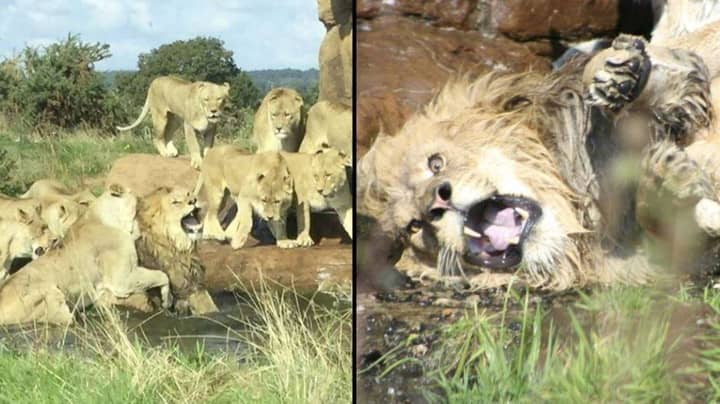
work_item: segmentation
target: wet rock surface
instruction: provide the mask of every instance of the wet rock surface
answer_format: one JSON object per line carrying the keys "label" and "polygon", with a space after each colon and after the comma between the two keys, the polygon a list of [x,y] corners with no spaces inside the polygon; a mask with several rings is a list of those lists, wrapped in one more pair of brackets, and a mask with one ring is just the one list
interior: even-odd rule
{"label": "wet rock surface", "polygon": [[475,74],[492,69],[504,71],[518,71],[530,68],[537,70],[549,70],[549,61],[533,54],[523,45],[507,39],[489,39],[477,32],[453,30],[440,30],[424,23],[395,16],[382,16],[369,21],[360,21],[358,27],[357,66],[358,93],[357,126],[358,158],[363,155],[381,128],[387,133],[392,134],[401,126],[409,115],[430,100],[447,80],[451,76],[463,73]]}
{"label": "wet rock surface", "polygon": [[[509,333],[518,333],[522,330],[514,316],[520,316],[523,308],[515,299],[509,299],[507,288],[496,288],[473,291],[462,287],[447,287],[444,283],[432,282],[426,283],[406,278],[404,285],[391,291],[359,293],[357,297],[357,350],[356,363],[358,367],[358,402],[424,403],[428,392],[440,393],[434,383],[431,373],[437,366],[432,360],[432,352],[443,343],[443,330],[464,316],[466,312],[476,310],[499,314],[506,307]],[[567,303],[577,298],[577,292],[538,294],[529,297],[530,304],[561,310]],[[387,360],[382,356],[392,352],[394,359]],[[395,367],[396,363],[403,358],[412,358]]]}

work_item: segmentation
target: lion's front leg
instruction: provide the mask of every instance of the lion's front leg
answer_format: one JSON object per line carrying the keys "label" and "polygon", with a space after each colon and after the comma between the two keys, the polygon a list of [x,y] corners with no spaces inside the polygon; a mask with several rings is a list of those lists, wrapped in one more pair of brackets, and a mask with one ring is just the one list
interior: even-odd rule
{"label": "lion's front leg", "polygon": [[641,164],[641,170],[636,197],[636,216],[641,226],[651,233],[656,234],[672,235],[680,232],[691,231],[683,220],[694,220],[699,227],[710,235],[720,232],[720,219],[716,218],[720,212],[709,176],[686,152],[670,141],[661,141],[649,148]]}
{"label": "lion's front leg", "polygon": [[239,249],[245,244],[252,228],[252,205],[247,201],[237,197],[235,200],[237,207],[237,213],[225,231],[225,236],[231,238],[230,244],[233,249]]}
{"label": "lion's front leg", "polygon": [[312,246],[314,242],[310,235],[311,218],[310,217],[311,210],[308,202],[300,202],[296,208],[296,215],[298,236],[295,241],[298,247],[307,247]]}
{"label": "lion's front leg", "polygon": [[296,240],[289,240],[287,237],[287,232],[286,228],[287,224],[287,220],[285,216],[282,216],[278,219],[269,220],[268,224],[271,231],[276,240],[276,245],[281,248],[294,248],[298,247]]}
{"label": "lion's front leg", "polygon": [[613,112],[618,112],[624,107],[633,101],[639,96],[648,80],[652,67],[650,59],[645,50],[645,41],[641,38],[628,35],[620,35],[613,42],[611,47],[600,52],[594,56],[586,66],[583,75],[583,82],[587,89],[587,99],[590,104],[605,108]]}
{"label": "lion's front leg", "polygon": [[184,122],[184,128],[185,138],[191,160],[191,166],[194,168],[199,170],[202,162],[202,157],[200,153],[200,146],[197,139],[197,135],[196,131],[190,123]]}

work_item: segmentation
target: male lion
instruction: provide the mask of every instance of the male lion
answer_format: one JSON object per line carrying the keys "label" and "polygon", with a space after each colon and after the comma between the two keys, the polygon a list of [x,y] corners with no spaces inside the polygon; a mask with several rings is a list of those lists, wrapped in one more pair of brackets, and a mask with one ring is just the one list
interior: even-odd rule
{"label": "male lion", "polygon": [[202,224],[199,219],[199,208],[195,197],[187,190],[180,188],[168,188],[164,187],[156,190],[139,201],[138,210],[138,217],[140,236],[136,243],[140,264],[146,268],[159,269],[168,275],[176,307],[180,311],[189,311],[196,315],[214,312],[218,310],[209,294],[202,286],[204,271],[196,250],[196,242],[202,237]]}
{"label": "male lion", "polygon": [[0,219],[0,281],[4,279],[12,269],[13,260],[17,258],[27,258],[36,259],[47,251],[51,245],[51,237],[49,232],[47,226],[40,222],[36,217],[21,210],[17,210],[17,220]]}
{"label": "male lion", "polygon": [[[655,276],[654,268],[641,258],[636,265],[617,266],[617,253],[637,252],[638,243],[630,238],[637,226],[649,234],[667,235],[685,254],[673,257],[674,268],[692,265],[710,236],[719,232],[717,191],[700,165],[676,145],[709,125],[713,116],[709,101],[709,73],[700,58],[682,49],[647,49],[639,39],[621,35],[613,44],[613,51],[600,53],[588,63],[578,58],[558,72],[545,76],[534,72],[502,75],[490,73],[473,80],[464,77],[450,82],[424,110],[412,117],[394,137],[380,137],[359,164],[358,200],[361,212],[376,219],[384,232],[408,246],[405,267],[416,265],[422,270],[435,265],[441,275],[470,275],[478,285],[486,285],[494,274],[508,280],[513,272],[534,286],[561,289],[593,282],[644,282]],[[628,108],[651,125],[636,144],[617,139],[615,123]],[[623,177],[617,178],[618,160],[629,148],[643,157]],[[624,230],[612,235],[607,223],[620,219]],[[604,251],[600,242],[615,243],[616,249]],[[618,191],[629,191],[624,198],[613,197]]]}
{"label": "male lion", "polygon": [[301,144],[305,130],[305,111],[302,97],[295,89],[279,87],[271,90],[264,97],[260,106],[254,115],[253,138],[257,148],[256,152],[273,151],[279,151],[296,152]]}
{"label": "male lion", "polygon": [[161,271],[154,271],[138,266],[138,257],[134,245],[137,234],[136,212],[137,198],[119,186],[111,185],[106,192],[92,202],[88,210],[70,229],[61,248],[52,250],[9,277],[0,287],[0,324],[26,323],[36,321],[60,324],[67,324],[73,321],[72,307],[82,307],[109,299],[126,297],[133,293],[139,293],[151,288],[160,287],[163,307],[170,307],[171,299],[168,276]]}
{"label": "male lion", "polygon": [[[292,201],[293,189],[293,182],[286,162],[278,152],[265,152],[250,154],[237,146],[223,145],[210,150],[203,162],[199,179],[195,188],[195,195],[204,187],[208,207],[204,221],[204,238],[222,240],[230,238],[232,248],[237,249],[242,247],[251,231],[253,213],[267,221],[279,247],[284,248],[295,247],[294,240],[287,240],[285,219],[287,210]],[[224,231],[218,218],[218,212],[227,189],[237,205],[237,214]]]}
{"label": "male lion", "polygon": [[298,237],[294,242],[299,246],[310,246],[314,244],[310,234],[310,211],[320,211],[330,208],[336,212],[348,236],[352,238],[353,233],[352,226],[353,211],[352,206],[352,197],[347,179],[346,168],[352,164],[349,158],[344,152],[325,147],[312,154],[304,153],[282,153],[283,157],[287,162],[292,178],[297,201],[296,212]]}
{"label": "male lion", "polygon": [[221,85],[203,81],[191,82],[172,76],[163,76],[155,79],[151,82],[146,100],[141,113],[137,120],[129,126],[116,128],[120,131],[130,130],[138,126],[150,111],[152,117],[154,130],[154,144],[160,155],[166,157],[176,157],[178,152],[171,139],[174,132],[182,125],[184,130],[186,142],[191,158],[191,165],[198,170],[202,160],[200,146],[197,139],[197,134],[201,134],[203,138],[203,156],[213,145],[216,125],[220,117],[226,101],[229,96],[230,87],[228,83]]}

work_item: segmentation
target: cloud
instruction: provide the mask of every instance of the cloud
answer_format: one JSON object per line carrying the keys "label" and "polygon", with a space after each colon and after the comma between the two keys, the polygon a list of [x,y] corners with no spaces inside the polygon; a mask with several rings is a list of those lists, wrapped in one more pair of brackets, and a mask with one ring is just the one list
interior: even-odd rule
{"label": "cloud", "polygon": [[44,45],[65,38],[68,32],[80,34],[83,41],[108,43],[113,56],[97,64],[97,69],[136,69],[138,54],[172,41],[189,39],[198,36],[214,36],[224,41],[226,48],[234,52],[236,63],[243,69],[286,68],[317,68],[317,53],[325,30],[317,18],[317,2],[312,0],[213,0],[209,1],[185,0],[164,1],[140,0],[12,0],[0,7],[0,55],[11,55],[27,45]]}

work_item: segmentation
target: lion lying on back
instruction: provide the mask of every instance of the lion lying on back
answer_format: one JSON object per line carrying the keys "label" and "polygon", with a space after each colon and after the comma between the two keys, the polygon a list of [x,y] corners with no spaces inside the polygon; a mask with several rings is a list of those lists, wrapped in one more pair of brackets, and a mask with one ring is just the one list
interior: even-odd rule
{"label": "lion lying on back", "polygon": [[257,148],[256,152],[273,151],[284,151],[293,152],[297,151],[302,141],[305,130],[305,115],[303,99],[296,90],[280,87],[271,90],[265,95],[260,106],[255,114],[253,128],[253,138]]}
{"label": "lion lying on back", "polygon": [[[236,249],[242,247],[247,240],[251,230],[253,213],[257,214],[261,219],[268,221],[278,246],[286,248],[294,246],[294,241],[287,239],[285,224],[286,212],[292,201],[293,183],[287,164],[278,152],[265,152],[250,154],[236,146],[224,145],[211,149],[203,162],[199,179],[195,189],[196,195],[203,187],[207,202],[207,210],[204,222],[204,238],[208,239],[225,240],[230,238],[232,248]],[[218,212],[222,202],[225,190],[228,190],[237,207],[237,214],[224,231],[218,218]]]}
{"label": "lion lying on back", "polygon": [[[358,204],[362,213],[376,219],[383,231],[407,248],[399,266],[416,273],[431,274],[434,267],[441,276],[463,275],[475,285],[489,286],[519,278],[536,287],[563,289],[593,282],[645,283],[657,275],[654,267],[638,255],[636,265],[628,265],[600,247],[603,236],[617,243],[618,239],[608,232],[607,223],[617,219],[642,228],[647,239],[670,236],[683,253],[668,262],[675,268],[687,268],[703,262],[695,258],[713,250],[712,237],[720,233],[720,208],[717,185],[706,170],[720,170],[720,164],[706,168],[673,143],[692,138],[696,131],[709,127],[714,117],[709,101],[709,74],[699,57],[680,50],[646,50],[641,40],[621,36],[613,45],[614,52],[602,52],[586,65],[579,59],[548,77],[534,72],[515,74],[489,74],[472,81],[465,79],[451,81],[425,109],[408,120],[394,137],[379,137],[359,164]],[[613,195],[613,158],[628,145],[616,143],[614,113],[630,107],[644,114],[647,129],[638,151],[641,156],[631,195],[622,199],[620,206],[606,206],[603,200]],[[634,251],[638,243],[621,239],[623,252]],[[597,106],[606,110],[607,115],[596,114]]]}
{"label": "lion lying on back", "polygon": [[[154,130],[154,144],[160,155],[166,157],[177,157],[178,151],[171,139],[174,132],[182,126],[185,135],[185,139],[191,158],[191,166],[199,169],[202,157],[213,144],[216,126],[229,95],[230,86],[227,82],[222,85],[202,81],[191,82],[172,76],[163,76],[155,79],[151,82],[146,100],[140,115],[134,123],[125,127],[116,127],[120,131],[128,131],[139,125],[150,111],[152,117]],[[197,134],[202,135],[203,141],[202,151],[197,138]]]}
{"label": "lion lying on back", "polygon": [[67,324],[73,321],[73,309],[109,299],[121,298],[156,287],[160,288],[163,308],[171,305],[170,287],[167,275],[160,271],[152,271],[139,266],[134,243],[138,236],[137,231],[136,212],[137,198],[119,186],[111,185],[108,190],[92,202],[88,210],[70,229],[65,239],[63,248],[52,250],[8,278],[0,287],[0,324],[22,323],[36,321],[61,324]]}
{"label": "lion lying on back", "polygon": [[352,226],[352,197],[346,175],[346,170],[352,163],[349,157],[343,152],[330,148],[322,148],[313,154],[303,153],[282,153],[283,157],[287,162],[293,182],[297,202],[296,211],[298,236],[295,242],[296,246],[309,246],[314,243],[310,235],[310,211],[320,211],[330,208],[336,212],[348,236],[352,238],[353,233]]}

